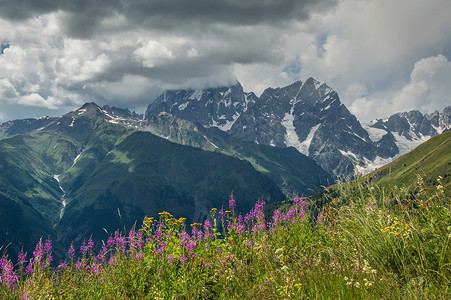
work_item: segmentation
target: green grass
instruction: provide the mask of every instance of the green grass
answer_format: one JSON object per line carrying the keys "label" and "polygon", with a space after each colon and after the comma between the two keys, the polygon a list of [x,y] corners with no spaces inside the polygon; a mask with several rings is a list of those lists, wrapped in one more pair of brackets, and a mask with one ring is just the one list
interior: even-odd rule
{"label": "green grass", "polygon": [[[113,235],[96,255],[88,249],[56,268],[51,267],[46,263],[51,251],[41,251],[42,256],[16,265],[13,275],[9,270],[7,260],[3,260],[3,283],[0,287],[0,296],[13,299],[38,299],[42,298],[65,299],[310,299],[449,299],[451,282],[451,203],[440,180],[433,194],[428,192],[420,185],[423,197],[406,202],[407,188],[394,186],[389,190],[376,185],[365,187],[356,183],[339,185],[340,193],[325,206],[319,217],[309,214],[303,199],[296,198],[284,213],[278,209],[267,223],[261,201],[243,218],[238,218],[233,211],[211,211],[212,218],[203,224],[191,224],[192,234],[185,232],[184,219],[175,219],[168,213],[161,213],[159,222],[147,217],[139,231],[131,230],[127,236]],[[34,270],[32,275],[27,275],[24,269],[29,264]],[[355,187],[361,196],[355,197]]]}
{"label": "green grass", "polygon": [[407,154],[400,157],[391,163],[384,166],[374,172],[363,178],[365,181],[374,183],[376,182],[381,186],[393,186],[391,185],[404,186],[414,193],[419,174],[424,182],[424,188],[429,191],[433,191],[437,185],[437,181],[438,176],[442,176],[442,185],[446,186],[447,197],[451,197],[451,130],[437,136],[422,144]]}

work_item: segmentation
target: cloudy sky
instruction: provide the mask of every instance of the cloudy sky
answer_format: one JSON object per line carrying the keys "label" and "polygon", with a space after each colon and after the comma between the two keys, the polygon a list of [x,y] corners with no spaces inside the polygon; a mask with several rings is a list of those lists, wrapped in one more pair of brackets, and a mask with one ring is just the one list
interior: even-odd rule
{"label": "cloudy sky", "polygon": [[258,95],[267,87],[285,86],[295,81],[313,77],[327,84],[338,92],[342,101],[363,122],[389,115],[396,112],[414,109],[430,112],[451,105],[451,0],[180,0],[1,0],[0,5],[0,122],[12,119],[48,115],[56,116],[77,108],[86,102],[94,101],[100,105],[107,104],[144,112],[146,106],[165,89],[211,87],[239,81],[246,91],[253,91]]}

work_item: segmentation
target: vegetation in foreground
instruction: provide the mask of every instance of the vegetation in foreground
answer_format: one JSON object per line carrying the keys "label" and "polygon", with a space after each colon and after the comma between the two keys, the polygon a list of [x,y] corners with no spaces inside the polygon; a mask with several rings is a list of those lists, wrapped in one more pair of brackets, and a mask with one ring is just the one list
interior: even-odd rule
{"label": "vegetation in foreground", "polygon": [[308,215],[305,199],[296,197],[288,208],[275,210],[269,223],[264,217],[264,202],[258,201],[246,216],[235,215],[236,201],[231,195],[228,210],[211,210],[212,217],[201,224],[191,224],[191,233],[185,231],[184,219],[175,219],[167,212],[160,213],[160,219],[145,218],[141,230],[131,230],[128,235],[114,234],[95,252],[94,242],[90,241],[69,249],[67,260],[52,268],[52,245],[50,241],[40,241],[32,254],[21,253],[15,266],[7,256],[0,260],[0,294],[2,298],[19,299],[220,299],[224,298],[245,299],[261,298],[270,299],[355,299],[364,298],[389,299],[403,298],[426,299],[449,299],[451,295],[450,285],[451,271],[450,257],[451,217],[450,204],[439,178],[433,196],[421,192],[422,182],[419,177],[417,198],[412,199],[406,188],[395,188],[383,192],[376,186],[359,187],[362,193],[358,196],[348,194],[359,182],[338,185],[340,197],[330,199],[319,215]]}

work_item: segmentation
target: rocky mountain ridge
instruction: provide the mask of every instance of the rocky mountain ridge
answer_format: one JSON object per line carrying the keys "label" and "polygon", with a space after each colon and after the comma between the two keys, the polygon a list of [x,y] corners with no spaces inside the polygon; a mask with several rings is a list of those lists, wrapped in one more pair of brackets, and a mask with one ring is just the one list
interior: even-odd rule
{"label": "rocky mountain ridge", "polygon": [[259,98],[252,93],[245,93],[240,83],[227,87],[211,88],[203,90],[178,90],[166,91],[150,104],[146,112],[146,119],[162,112],[167,112],[179,118],[194,122],[206,127],[216,127],[239,139],[280,148],[294,147],[301,153],[312,158],[333,176],[344,178],[352,177],[356,168],[364,174],[411,150],[422,142],[450,128],[450,106],[441,113],[437,112],[430,115],[424,115],[417,111],[396,114],[385,120],[377,120],[369,124],[361,124],[340,100],[338,94],[326,84],[319,82],[312,77],[303,82],[298,81],[286,87],[266,89]]}

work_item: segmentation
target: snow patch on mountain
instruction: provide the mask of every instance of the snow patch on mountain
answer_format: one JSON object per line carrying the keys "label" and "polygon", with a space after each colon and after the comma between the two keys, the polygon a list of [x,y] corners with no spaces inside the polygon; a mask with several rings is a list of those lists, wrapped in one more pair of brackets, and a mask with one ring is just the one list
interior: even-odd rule
{"label": "snow patch on mountain", "polygon": [[285,133],[285,144],[288,148],[291,146],[295,148],[301,153],[308,156],[309,154],[309,148],[313,138],[316,132],[321,124],[318,124],[310,128],[309,134],[307,136],[305,140],[301,142],[295,130],[294,121],[294,117],[293,113],[294,107],[293,105],[290,112],[285,114],[283,119],[282,119],[281,123],[285,128],[286,132]]}
{"label": "snow patch on mountain", "polygon": [[[312,127],[311,127],[310,131],[306,138],[302,143],[301,141],[301,149],[298,149],[299,151],[307,156],[309,155],[309,151],[310,145],[316,132],[321,125],[321,123],[320,123],[316,125]],[[305,152],[302,152],[303,151]]]}
{"label": "snow patch on mountain", "polygon": [[392,160],[399,156],[409,152],[418,146],[431,138],[430,136],[421,136],[423,135],[418,136],[414,133],[410,131],[411,140],[395,132],[392,132],[393,135],[395,139],[395,143],[397,146],[399,150],[399,154],[395,156]]}
{"label": "snow patch on mountain", "polygon": [[185,110],[186,108],[189,104],[189,102],[186,102],[181,104],[178,106],[179,111],[180,110]]}
{"label": "snow patch on mountain", "polygon": [[381,167],[393,161],[393,158],[384,158],[377,156],[374,160],[370,160],[366,158],[364,158],[363,166],[359,165],[356,166],[357,170],[361,175],[365,175],[372,172]]}
{"label": "snow patch on mountain", "polygon": [[281,123],[285,128],[286,131],[285,136],[285,144],[287,147],[292,146],[302,153],[305,154],[306,150],[308,154],[308,148],[303,147],[295,130],[295,127],[293,121],[294,121],[293,108],[292,106],[290,113],[286,113],[284,117],[281,122]]}
{"label": "snow patch on mountain", "polygon": [[203,90],[201,89],[197,89],[199,90],[195,90],[190,96],[189,99],[195,100],[199,100],[201,99],[203,94]]}
{"label": "snow patch on mountain", "polygon": [[367,131],[371,140],[371,141],[376,142],[380,141],[385,134],[388,132],[382,129],[371,127],[370,126],[366,124],[362,124],[363,129]]}
{"label": "snow patch on mountain", "polygon": [[[232,120],[227,120],[225,124],[219,125],[218,122],[212,119],[212,122],[211,126],[205,126],[208,127],[216,127],[221,130],[227,132],[233,125],[236,122],[240,115],[238,112],[234,112],[236,113],[232,116]],[[219,120],[224,119],[227,117],[225,116],[222,116],[218,117]]]}
{"label": "snow patch on mountain", "polygon": [[356,154],[355,154],[348,150],[349,151],[340,150],[339,151],[342,155],[350,158],[357,162],[359,160]]}

